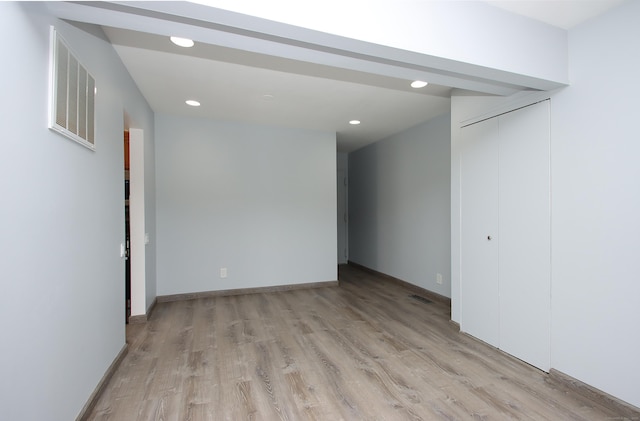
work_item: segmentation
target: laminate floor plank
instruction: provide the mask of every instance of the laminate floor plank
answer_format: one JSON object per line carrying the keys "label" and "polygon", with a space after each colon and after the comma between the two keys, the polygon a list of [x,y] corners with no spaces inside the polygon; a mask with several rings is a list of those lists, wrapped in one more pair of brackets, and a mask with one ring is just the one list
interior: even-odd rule
{"label": "laminate floor plank", "polygon": [[158,304],[149,322],[126,327],[129,351],[95,405],[89,419],[104,421],[156,420],[197,421],[222,420],[477,420],[575,420],[640,419],[640,413],[630,409],[620,413],[602,401],[595,402],[550,379],[548,375],[492,347],[458,331],[450,321],[450,309],[442,303],[414,299],[412,290],[355,267],[340,267],[340,286],[305,290],[296,290],[233,296],[220,296]]}

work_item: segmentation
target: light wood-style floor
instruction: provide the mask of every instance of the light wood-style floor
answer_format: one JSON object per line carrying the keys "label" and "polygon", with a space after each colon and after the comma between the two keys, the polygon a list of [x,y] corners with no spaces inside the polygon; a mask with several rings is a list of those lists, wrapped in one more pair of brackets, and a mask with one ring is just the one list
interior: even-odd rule
{"label": "light wood-style floor", "polygon": [[449,320],[449,309],[441,304],[423,302],[410,297],[413,292],[353,267],[340,267],[340,287],[210,298],[159,304],[147,324],[127,326],[130,350],[97,403],[90,418],[96,420],[396,420],[497,420],[512,419],[535,420],[590,420],[639,419],[637,413],[630,412],[622,414],[570,391],[550,380],[546,374],[462,333]]}

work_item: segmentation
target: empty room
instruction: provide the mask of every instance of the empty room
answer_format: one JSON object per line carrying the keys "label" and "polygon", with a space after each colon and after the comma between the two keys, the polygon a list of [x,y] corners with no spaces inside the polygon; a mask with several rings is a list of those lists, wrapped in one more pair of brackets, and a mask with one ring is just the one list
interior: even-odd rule
{"label": "empty room", "polygon": [[0,2],[3,147],[1,158],[0,277],[1,281],[0,414],[7,420],[305,420],[568,419],[581,420],[640,419],[640,305],[640,188],[640,147],[635,127],[640,68],[640,2],[635,0],[445,1],[398,0],[322,2],[213,0],[205,2]]}

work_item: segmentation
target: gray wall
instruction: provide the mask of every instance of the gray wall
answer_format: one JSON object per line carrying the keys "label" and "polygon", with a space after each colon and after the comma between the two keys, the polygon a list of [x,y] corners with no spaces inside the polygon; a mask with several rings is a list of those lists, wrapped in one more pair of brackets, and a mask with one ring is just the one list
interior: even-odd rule
{"label": "gray wall", "polygon": [[[16,420],[70,420],[75,418],[107,369],[125,343],[124,262],[119,255],[119,246],[124,240],[123,137],[125,108],[136,126],[153,134],[153,114],[108,42],[104,40],[99,29],[87,26],[88,32],[51,17],[41,3],[2,2],[0,6],[0,54],[4,57],[0,80],[0,117],[3,129],[2,150],[0,157],[0,190],[2,194],[0,210],[0,282],[2,289],[0,308],[0,366],[0,389],[2,418]],[[96,152],[92,151],[47,129],[49,25],[55,25],[82,63],[94,75],[98,89],[96,101]]]}
{"label": "gray wall", "polygon": [[[640,146],[637,133],[637,99],[640,95],[637,79],[640,69],[638,54],[628,48],[640,38],[640,2],[630,1],[569,31],[569,62],[571,86],[546,95],[551,101],[551,367],[636,406],[640,406],[640,389],[638,385],[640,362],[637,355],[640,348],[639,320],[640,274],[640,191],[638,187]],[[453,270],[452,299],[452,319],[460,319],[459,292],[459,171],[457,141],[459,122],[502,105],[519,103],[523,99],[453,96],[452,101],[452,266]]]}
{"label": "gray wall", "polygon": [[[190,118],[156,115],[158,268],[158,295],[315,282],[336,280],[336,170],[335,133],[273,128]],[[219,270],[225,266],[228,270],[228,278],[221,279]]]}
{"label": "gray wall", "polygon": [[640,347],[640,258],[640,147],[638,131],[640,56],[638,51],[640,36],[640,2],[630,0],[609,13],[574,29],[569,32],[570,72],[571,85],[552,98],[552,332],[552,363],[553,367],[640,407],[640,359],[637,354]]}
{"label": "gray wall", "polygon": [[[450,297],[450,117],[448,113],[406,131],[351,153],[349,157],[349,260],[445,296]],[[443,284],[436,284],[436,273],[443,274]]]}
{"label": "gray wall", "polygon": [[[479,78],[504,78],[502,82],[518,84],[518,79],[535,84],[535,78],[566,82],[567,70],[566,30],[503,10],[483,1],[383,1],[367,2],[367,19],[362,19],[362,3],[358,1],[335,1],[323,2],[322,7],[308,7],[303,3],[294,6],[290,0],[273,0],[268,2],[247,1],[221,2],[224,9],[270,20],[270,33],[288,36],[293,32],[302,40],[322,45],[324,39],[290,28],[282,29],[274,22],[282,22],[300,28],[305,28],[354,40],[366,41],[368,45],[364,51],[355,51],[363,54],[384,56],[385,51],[376,47],[387,46],[401,51],[421,53],[420,65],[442,70],[431,74],[429,82],[446,85],[447,74],[466,73]],[[312,60],[325,65],[335,65],[337,62],[323,61],[324,55],[318,54]],[[355,47],[352,42],[336,47],[346,52]],[[310,59],[303,50],[290,58]],[[342,65],[348,62],[346,53],[339,61]],[[349,66],[359,66],[363,63],[351,62]],[[404,79],[411,79],[406,75],[394,74]],[[416,69],[416,77],[422,73]],[[465,89],[474,89],[470,84]],[[252,28],[249,21],[246,28]],[[337,42],[334,38],[325,38]],[[366,71],[364,67],[357,68]]]}

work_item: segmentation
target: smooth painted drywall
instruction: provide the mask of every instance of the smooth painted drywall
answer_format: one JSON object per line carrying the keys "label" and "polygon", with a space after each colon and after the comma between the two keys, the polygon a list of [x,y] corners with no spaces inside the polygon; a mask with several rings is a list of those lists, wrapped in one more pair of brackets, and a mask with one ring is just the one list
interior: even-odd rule
{"label": "smooth painted drywall", "polygon": [[[2,289],[0,308],[0,404],[3,420],[72,420],[76,417],[111,363],[125,344],[124,260],[120,258],[120,244],[124,242],[124,177],[123,136],[125,107],[135,123],[152,132],[153,114],[99,28],[86,26],[76,27],[52,17],[41,3],[1,2],[0,8],[0,53],[4,58],[0,76],[0,119],[3,129],[0,163],[0,190],[2,194],[0,210],[0,285]],[[53,24],[97,82],[95,153],[47,128],[49,31]]]}
{"label": "smooth painted drywall", "polygon": [[[226,17],[228,23],[248,25],[281,36],[293,35],[310,43],[321,44],[324,33],[346,37],[343,48],[347,50],[354,40],[365,41],[374,45],[393,47],[400,50],[420,53],[429,64],[448,72],[464,72],[476,66],[473,76],[487,78],[501,74],[502,82],[509,82],[509,73],[551,80],[562,83],[567,81],[567,33],[562,29],[494,7],[481,1],[354,0],[347,1],[331,0],[311,5],[294,0],[277,0],[266,2],[259,0],[202,0],[208,5],[274,21],[244,22],[241,15]],[[222,19],[220,11],[204,10],[200,13],[215,21]],[[177,11],[179,7],[169,4],[151,7]],[[299,32],[301,28],[319,31],[317,35]],[[292,26],[286,28],[276,25],[278,21]],[[370,49],[367,54],[375,55]]]}
{"label": "smooth painted drywall", "polygon": [[566,31],[492,6],[480,1],[435,1],[391,0],[371,1],[361,0],[317,2],[312,5],[294,0],[256,1],[208,1],[208,5],[222,8],[214,8],[188,2],[138,2],[135,7],[106,8],[101,4],[89,2],[50,2],[50,9],[68,19],[163,35],[179,33],[200,43],[211,44],[262,54],[266,53],[295,62],[316,64],[404,80],[425,80],[440,85],[499,95],[510,95],[521,89],[553,89],[567,85]]}
{"label": "smooth painted drywall", "polygon": [[[200,119],[156,115],[158,275],[158,295],[331,281],[337,279],[336,240],[336,154],[335,133],[267,127]],[[227,268],[228,278],[220,278],[220,268]]]}
{"label": "smooth painted drywall", "polygon": [[[635,121],[637,113],[636,99],[640,94],[636,79],[640,71],[639,55],[627,47],[640,37],[640,2],[630,1],[571,30],[569,40],[571,86],[556,92],[529,94],[530,98],[551,97],[551,367],[640,408],[640,360],[636,357],[640,344],[640,307],[636,304],[640,293],[640,242],[640,191],[637,186],[640,175],[638,160],[640,149]],[[474,97],[454,94],[452,101],[452,320],[460,321],[459,274],[459,210],[459,124],[470,118],[503,108],[514,108],[526,101],[526,95],[512,98]]]}
{"label": "smooth painted drywall", "polygon": [[[447,114],[349,154],[349,260],[380,272],[393,276],[444,296],[450,296],[450,116]],[[442,273],[443,283],[437,285],[436,276]]]}
{"label": "smooth painted drywall", "polygon": [[561,371],[626,401],[640,408],[640,304],[640,215],[640,146],[637,121],[638,113],[640,62],[639,46],[640,34],[640,1],[628,1],[604,15],[575,28],[569,32],[571,86],[552,97],[552,366]]}

